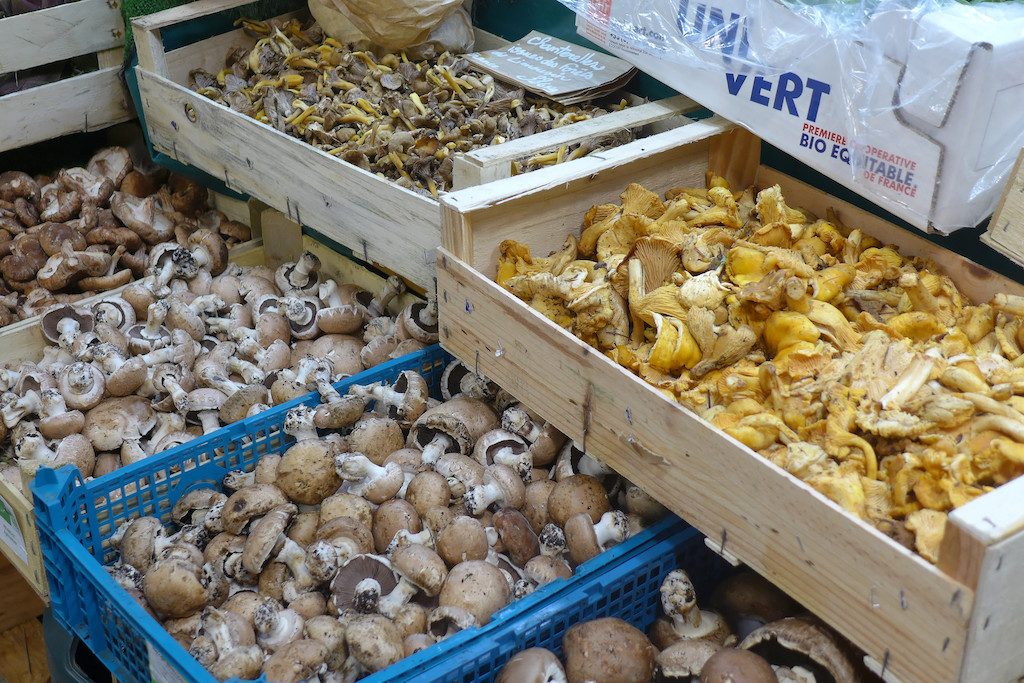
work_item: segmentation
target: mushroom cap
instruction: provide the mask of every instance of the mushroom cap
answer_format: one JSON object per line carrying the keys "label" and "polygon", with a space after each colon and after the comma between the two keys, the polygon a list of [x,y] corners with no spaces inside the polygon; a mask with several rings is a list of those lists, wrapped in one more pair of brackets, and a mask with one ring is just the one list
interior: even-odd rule
{"label": "mushroom cap", "polygon": [[424,378],[416,371],[402,371],[391,387],[392,391],[403,394],[403,398],[398,405],[388,405],[386,412],[387,416],[402,422],[407,426],[420,417],[426,410],[430,392],[429,386]]}
{"label": "mushroom cap", "polygon": [[518,652],[505,664],[499,673],[495,683],[564,683],[567,679],[561,663],[555,654],[545,648],[535,647]]}
{"label": "mushroom cap", "polygon": [[225,502],[228,496],[211,488],[198,488],[187,492],[177,500],[172,508],[171,517],[174,522],[180,524],[192,524],[201,523],[201,520],[193,519],[193,515],[198,511],[207,511],[216,504]]}
{"label": "mushroom cap", "polygon": [[[452,497],[450,488],[445,477],[434,471],[424,471],[415,475],[408,485],[404,499],[411,503],[421,517],[429,509],[435,507],[445,507],[450,504]],[[414,449],[403,449],[397,452],[410,452],[414,454],[419,463],[419,452]]]}
{"label": "mushroom cap", "polygon": [[422,530],[422,524],[418,514],[411,504],[402,499],[394,499],[383,502],[374,512],[372,530],[375,548],[378,553],[384,553],[398,531],[405,528],[412,533],[417,533]]}
{"label": "mushroom cap", "polygon": [[444,584],[448,571],[444,561],[431,549],[419,544],[412,544],[405,546],[400,546],[391,556],[392,565],[399,573],[416,586],[428,597],[433,597],[437,595]]}
{"label": "mushroom cap", "polygon": [[431,646],[437,642],[435,638],[430,633],[415,633],[406,636],[403,641],[404,655],[408,657]]}
{"label": "mushroom cap", "polygon": [[554,523],[564,528],[569,518],[576,514],[584,512],[589,515],[593,523],[597,523],[603,514],[611,509],[607,493],[599,480],[588,475],[577,474],[566,478],[556,484],[549,495],[547,506],[548,516]]}
{"label": "mushroom cap", "polygon": [[517,509],[510,507],[505,507],[492,515],[492,524],[497,531],[507,554],[510,560],[519,567],[524,567],[528,561],[540,553],[540,548],[537,535],[524,515]]}
{"label": "mushroom cap", "polygon": [[597,683],[648,683],[653,679],[656,651],[641,631],[621,619],[613,618],[603,618],[574,625],[566,633],[563,639],[563,650],[568,683],[583,683],[588,680]]}
{"label": "mushroom cap", "polygon": [[511,590],[505,576],[499,568],[485,561],[470,560],[454,566],[449,572],[440,593],[439,600],[440,606],[458,607],[472,614],[478,624],[483,625],[488,623],[493,613],[507,605],[511,597]]}
{"label": "mushroom cap", "polygon": [[482,401],[461,395],[427,410],[417,419],[409,433],[408,446],[422,448],[429,443],[435,434],[439,432],[448,435],[455,443],[455,450],[464,455],[471,453],[474,445],[481,436],[497,426],[498,419],[493,410]]}
{"label": "mushroom cap", "polygon": [[[788,617],[765,625],[750,633],[739,645],[740,649],[751,650],[757,653],[765,652],[771,661],[781,664],[786,664],[796,656],[797,660],[803,660],[805,666],[809,662],[827,672],[836,683],[854,683],[857,679],[853,665],[835,636],[828,630],[807,617]],[[785,653],[779,654],[772,646],[777,646],[788,652],[788,657]]]}
{"label": "mushroom cap", "polygon": [[202,570],[188,561],[176,559],[166,559],[156,563],[147,571],[143,579],[143,591],[149,605],[164,618],[177,618],[186,617],[197,612],[207,604],[207,592],[201,581]]}
{"label": "mushroom cap", "polygon": [[277,486],[270,484],[255,484],[235,491],[225,503],[222,510],[222,523],[225,531],[234,534],[240,534],[245,526],[251,519],[264,515],[275,507],[289,502],[282,491]]}
{"label": "mushroom cap", "polygon": [[405,307],[399,316],[399,321],[406,334],[413,339],[424,344],[432,344],[437,343],[439,336],[436,315],[432,323],[427,319],[431,304],[427,302],[417,302],[412,303]]}
{"label": "mushroom cap", "polygon": [[282,541],[282,537],[292,519],[298,513],[295,505],[288,503],[276,507],[267,512],[255,525],[248,535],[242,555],[242,567],[252,574],[260,574],[268,560]]}
{"label": "mushroom cap", "polygon": [[188,413],[193,414],[205,411],[218,411],[227,398],[223,393],[218,390],[210,388],[197,388],[188,393]]}
{"label": "mushroom cap", "polygon": [[320,506],[320,525],[336,517],[349,517],[370,528],[372,527],[374,506],[362,497],[347,493],[336,493],[325,499]]}
{"label": "mushroom cap", "polygon": [[137,439],[150,430],[155,422],[155,417],[150,401],[138,396],[122,397],[105,399],[86,413],[83,434],[90,440],[97,451],[112,451],[121,447],[125,440]]}
{"label": "mushroom cap", "polygon": [[490,547],[485,529],[478,519],[465,515],[461,515],[452,520],[448,525],[436,533],[436,545],[438,553],[450,567],[469,560],[482,560],[486,559]]}
{"label": "mushroom cap", "polygon": [[[474,445],[473,456],[477,461],[486,466],[494,462],[494,455],[502,449],[506,449],[517,455],[528,451],[528,445],[522,438],[504,429],[498,428],[489,431],[480,437]],[[522,477],[526,472],[516,472]]]}
{"label": "mushroom cap", "polygon": [[357,604],[357,586],[366,579],[373,579],[380,587],[380,593],[377,597],[389,594],[397,586],[398,581],[387,560],[375,554],[357,555],[341,566],[330,584],[331,600],[334,607],[340,613],[346,610],[360,610],[366,608],[375,608],[375,605],[365,605]]}
{"label": "mushroom cap", "polygon": [[716,642],[705,640],[681,640],[671,645],[659,653],[656,658],[657,668],[663,678],[671,680],[684,680],[701,674],[701,670],[707,660],[722,649],[722,645]]}
{"label": "mushroom cap", "polygon": [[77,320],[81,333],[92,332],[94,325],[94,317],[91,312],[82,311],[68,304],[59,304],[49,308],[43,315],[41,321],[43,334],[51,343],[57,343],[59,335],[57,328],[59,322],[66,319],[72,319]]}
{"label": "mushroom cap", "polygon": [[709,603],[726,621],[737,636],[741,640],[754,630],[768,623],[799,614],[802,610],[797,602],[766,579],[755,572],[749,570],[734,574],[717,585]]}
{"label": "mushroom cap", "polygon": [[400,631],[390,620],[380,615],[371,615],[360,615],[352,619],[347,626],[346,638],[351,654],[363,667],[372,672],[379,671],[400,660],[405,655]]}
{"label": "mushroom cap", "polygon": [[481,375],[475,373],[460,361],[455,360],[448,365],[442,374],[441,385],[442,398],[447,401],[461,394],[474,398],[491,399],[498,387]]}
{"label": "mushroom cap", "polygon": [[431,610],[428,616],[428,630],[431,635],[443,639],[453,630],[460,631],[473,627],[479,627],[480,625],[472,614],[463,608],[452,606],[440,606]]}
{"label": "mushroom cap", "polygon": [[536,479],[527,485],[525,491],[524,504],[521,510],[530,523],[535,533],[540,534],[545,525],[550,522],[547,508],[549,497],[558,482],[548,479]]}
{"label": "mushroom cap", "polygon": [[220,408],[219,417],[222,423],[228,425],[246,418],[250,409],[257,404],[264,403],[267,398],[266,388],[257,384],[244,386],[226,399]]}
{"label": "mushroom cap", "polygon": [[329,520],[318,527],[315,534],[314,540],[325,540],[337,545],[344,539],[348,539],[358,550],[358,554],[365,554],[374,552],[374,544],[372,534],[369,527],[351,517],[341,516]]}
{"label": "mushroom cap", "polygon": [[400,449],[405,445],[405,441],[401,426],[395,419],[367,414],[360,418],[356,423],[347,438],[351,452],[364,453],[375,465],[382,465],[390,453]]}
{"label": "mushroom cap", "polygon": [[746,683],[778,683],[778,679],[770,663],[760,656],[747,650],[732,648],[728,648],[720,650],[709,657],[700,670],[700,679],[702,683],[732,683],[740,680]]}
{"label": "mushroom cap", "polygon": [[277,485],[293,502],[306,505],[316,505],[337,491],[342,482],[335,468],[334,457],[326,442],[318,439],[304,439],[291,446],[284,454],[278,468]]}
{"label": "mushroom cap", "polygon": [[119,547],[122,563],[129,565],[141,572],[146,572],[153,564],[156,539],[165,536],[164,529],[159,519],[147,516],[138,518],[130,522],[120,540]]}
{"label": "mushroom cap", "polygon": [[537,555],[529,560],[524,567],[524,575],[539,586],[545,585],[558,579],[568,579],[573,575],[573,571],[567,562],[559,557],[555,557],[547,555]]}
{"label": "mushroom cap", "polygon": [[228,248],[223,238],[211,230],[201,228],[189,235],[189,244],[204,248],[210,256],[209,272],[214,276],[221,274],[226,268],[228,261]]}
{"label": "mushroom cap", "polygon": [[313,639],[300,639],[291,642],[274,652],[263,664],[263,672],[268,683],[301,683],[312,677],[329,656],[328,648],[323,644]]}

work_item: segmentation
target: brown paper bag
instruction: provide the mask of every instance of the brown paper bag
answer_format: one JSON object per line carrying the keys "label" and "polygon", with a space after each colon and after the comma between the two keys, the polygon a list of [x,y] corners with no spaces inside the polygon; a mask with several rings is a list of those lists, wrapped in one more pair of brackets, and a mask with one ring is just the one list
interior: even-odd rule
{"label": "brown paper bag", "polygon": [[462,5],[462,0],[332,0],[338,9],[345,13],[355,26],[374,43],[389,49],[402,49],[426,41],[434,28]]}

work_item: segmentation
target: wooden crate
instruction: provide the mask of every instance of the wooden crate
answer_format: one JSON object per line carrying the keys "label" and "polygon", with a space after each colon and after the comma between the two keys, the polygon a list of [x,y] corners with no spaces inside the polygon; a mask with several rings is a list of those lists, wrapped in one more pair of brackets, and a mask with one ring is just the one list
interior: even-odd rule
{"label": "wooden crate", "polygon": [[[243,5],[248,0],[202,0],[133,21],[134,34],[139,53],[138,80],[146,124],[154,147],[178,160],[200,168],[223,180],[231,188],[246,192],[342,244],[367,261],[371,261],[400,274],[422,289],[433,289],[436,247],[442,243],[439,203],[343,161],[290,136],[187,89],[188,71],[199,67],[215,72],[222,68],[225,53],[231,46],[255,44],[240,29],[165,53],[160,34],[161,28]],[[666,124],[697,106],[686,98],[678,97],[614,113],[473,153],[457,163],[454,175],[458,183],[479,184],[510,176],[512,160],[593,135],[636,126]],[[506,43],[493,35],[477,31],[477,48],[486,50]]]}
{"label": "wooden crate", "polygon": [[120,0],[80,0],[71,3],[29,13],[0,19],[0,75],[95,53],[98,69],[89,72],[0,97],[0,152],[72,133],[98,130],[135,117],[120,79],[124,42],[124,29]]}
{"label": "wooden crate", "polygon": [[[385,281],[383,277],[322,244],[311,237],[301,235],[301,227],[274,210],[266,210],[259,219],[260,225],[275,237],[265,247],[262,240],[255,240],[236,247],[230,253],[232,262],[245,266],[267,265],[275,268],[283,262],[295,259],[303,249],[311,251],[320,258],[324,275],[342,282],[351,282],[372,291],[378,291]],[[0,551],[25,578],[43,600],[47,599],[48,590],[34,518],[32,502],[21,489],[0,477]],[[34,360],[40,358],[47,343],[42,335],[40,321],[36,318],[18,324],[0,332],[0,365],[27,359]],[[403,306],[414,300],[410,293],[397,299],[393,306]],[[86,301],[95,301],[111,295],[106,293]],[[13,519],[5,525],[5,509]]]}
{"label": "wooden crate", "polygon": [[838,505],[694,415],[494,283],[498,244],[508,237],[526,243],[536,255],[559,249],[566,234],[578,231],[584,212],[594,204],[613,202],[630,181],[660,192],[677,185],[704,186],[705,170],[714,169],[737,187],[782,185],[787,202],[822,215],[834,206],[843,221],[900,247],[902,252],[932,258],[974,301],[986,301],[997,291],[1024,293],[1023,287],[919,237],[760,164],[760,143],[755,137],[716,117],[679,129],[688,136],[673,148],[650,148],[645,155],[629,156],[614,149],[586,161],[590,172],[582,176],[550,169],[511,180],[499,192],[466,190],[443,199],[445,247],[439,251],[438,284],[442,346],[528,403],[547,420],[707,534],[718,548],[750,565],[864,649],[872,665],[889,680],[1003,682],[1024,675],[1024,653],[1015,638],[1024,631],[1019,615],[1024,605],[1023,477],[979,498],[949,515],[941,566],[935,566],[840,509]]}

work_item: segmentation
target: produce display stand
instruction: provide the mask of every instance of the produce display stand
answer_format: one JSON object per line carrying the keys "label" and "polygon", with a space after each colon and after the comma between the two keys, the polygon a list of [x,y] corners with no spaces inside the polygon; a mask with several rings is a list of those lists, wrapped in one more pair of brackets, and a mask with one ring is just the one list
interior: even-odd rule
{"label": "produce display stand", "polygon": [[[137,72],[145,122],[153,147],[179,161],[195,166],[224,181],[228,187],[251,195],[352,250],[359,257],[398,273],[421,289],[432,289],[435,269],[434,249],[442,243],[439,202],[343,161],[286,134],[187,89],[188,71],[198,68],[220,71],[228,47],[253,45],[256,40],[239,29],[166,52],[159,32],[170,26],[248,4],[246,0],[201,0],[132,21],[139,59]],[[690,100],[680,97],[631,108],[477,152],[456,164],[455,182],[499,187],[490,181],[511,176],[511,161],[601,133],[619,130],[625,127],[651,126],[653,131],[688,121],[681,115],[698,107]],[[476,47],[482,50],[504,45],[505,41],[478,29]],[[579,159],[564,164],[567,169],[579,168]]]}
{"label": "produce display stand", "polygon": [[95,53],[97,63],[95,70],[0,97],[0,152],[73,133],[97,130],[134,118],[120,75],[124,44],[124,27],[119,0],[80,0],[70,3],[15,16],[0,18],[0,75]]}
{"label": "produce display stand", "polygon": [[[305,248],[321,258],[322,273],[341,282],[351,282],[376,292],[385,281],[382,276],[332,250],[311,237],[301,235],[300,226],[288,220],[275,210],[266,210],[257,224],[269,227],[274,235],[275,248],[266,248],[260,238],[235,247],[230,253],[231,261],[241,266],[268,265],[275,267],[285,261],[293,259]],[[22,490],[4,479],[0,479],[0,532],[0,553],[7,557],[43,600],[48,600],[49,593],[32,503]],[[0,330],[0,364],[39,359],[46,344],[38,316]],[[82,301],[83,306],[109,297],[112,293],[102,293]],[[298,244],[300,248],[282,252],[279,244]],[[403,305],[412,300],[412,295],[404,294],[395,305]],[[221,198],[214,202],[225,208],[234,200]],[[243,203],[238,201],[236,215],[241,216]],[[13,517],[9,523],[4,520],[4,509]]]}
{"label": "produce display stand", "polygon": [[863,649],[876,670],[889,680],[1001,682],[1024,675],[1024,652],[1018,644],[1024,589],[1018,569],[1024,562],[1024,479],[1015,480],[950,513],[938,567],[853,517],[811,487],[715,429],[494,283],[499,242],[512,237],[542,255],[558,249],[591,206],[615,200],[628,183],[635,182],[659,193],[675,186],[702,186],[708,169],[726,177],[734,187],[781,185],[788,203],[822,215],[833,206],[843,221],[900,248],[901,253],[929,258],[954,277],[960,290],[973,301],[988,301],[995,292],[1024,294],[1024,287],[896,226],[760,164],[760,142],[752,135],[716,117],[677,129],[675,145],[661,147],[653,137],[639,154],[620,147],[579,161],[583,172],[549,168],[505,181],[501,188],[469,189],[443,198],[445,248],[439,250],[438,272],[441,342],[445,348],[522,400],[566,434],[709,536],[716,546],[758,571]]}
{"label": "produce display stand", "polygon": [[[320,395],[313,392],[87,483],[83,481],[73,466],[41,471],[32,484],[47,574],[60,582],[53,585],[51,607],[61,626],[79,636],[122,683],[177,680],[211,683],[215,680],[137,603],[122,590],[102,566],[114,559],[116,553],[109,540],[121,522],[149,514],[169,523],[172,506],[182,495],[197,488],[221,488],[221,481],[228,470],[252,470],[262,456],[284,452],[294,441],[282,431],[286,414],[293,406],[318,404]],[[579,566],[573,578],[556,580],[496,612],[485,627],[466,629],[363,680],[378,683],[412,680],[444,682],[448,678],[425,679],[420,676],[427,667],[443,661],[478,637],[482,638],[520,615],[530,615],[537,605],[629,558],[684,525],[671,515],[646,530]],[[427,381],[433,396],[439,398],[442,372],[453,358],[435,345],[337,382],[334,387],[344,395],[351,385],[382,381],[391,384],[403,370],[417,370]]]}

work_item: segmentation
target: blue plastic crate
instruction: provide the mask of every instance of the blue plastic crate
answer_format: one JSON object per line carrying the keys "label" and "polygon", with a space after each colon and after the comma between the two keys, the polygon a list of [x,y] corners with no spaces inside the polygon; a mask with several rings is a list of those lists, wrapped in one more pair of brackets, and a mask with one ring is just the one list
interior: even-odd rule
{"label": "blue plastic crate", "polygon": [[604,617],[618,617],[647,632],[660,613],[660,586],[666,575],[677,567],[686,569],[694,583],[698,595],[708,596],[718,583],[734,571],[731,566],[706,547],[703,536],[692,527],[678,526],[619,562],[574,583],[570,588],[548,598],[530,613],[499,626],[455,652],[443,662],[437,663],[413,679],[417,683],[490,683],[495,680],[504,664],[516,653],[532,647],[544,647],[562,656],[562,637],[573,624]]}
{"label": "blue plastic crate", "polygon": [[[318,396],[312,393],[88,483],[83,481],[73,466],[40,472],[32,486],[44,563],[51,588],[51,608],[60,625],[79,636],[120,681],[144,683],[151,681],[200,681],[210,683],[215,681],[168,633],[116,584],[103,568],[117,557],[108,539],[122,522],[149,514],[169,524],[172,506],[181,496],[196,488],[221,488],[221,480],[229,470],[252,469],[263,454],[284,452],[292,440],[282,431],[286,412],[297,404],[316,404]],[[363,680],[373,683],[408,680],[441,660],[446,661],[475,639],[483,637],[580,582],[634,556],[683,525],[677,518],[671,517],[581,566],[570,581],[557,581],[497,612],[487,626],[463,632]],[[402,370],[418,370],[427,380],[435,397],[439,397],[439,381],[444,368],[453,358],[436,345],[339,382],[335,385],[343,395],[350,385],[380,381],[393,382]]]}

